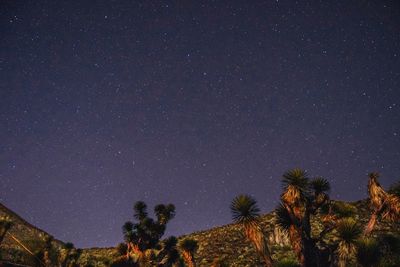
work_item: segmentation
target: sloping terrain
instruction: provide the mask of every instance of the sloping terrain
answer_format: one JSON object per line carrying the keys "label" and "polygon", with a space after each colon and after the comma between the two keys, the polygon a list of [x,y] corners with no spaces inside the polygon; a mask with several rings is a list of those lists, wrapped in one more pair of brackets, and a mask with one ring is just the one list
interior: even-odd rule
{"label": "sloping terrain", "polygon": [[[214,228],[204,231],[199,231],[179,238],[188,237],[199,241],[199,248],[195,257],[198,266],[209,266],[216,258],[221,259],[229,266],[261,266],[260,263],[252,246],[242,235],[240,226],[235,224],[230,224]],[[273,213],[263,215],[261,220],[264,231],[268,234],[270,244],[274,259],[295,258],[287,238],[274,227]],[[25,244],[32,244],[38,240],[42,240],[46,233],[30,224],[13,212],[0,204],[0,216],[5,215],[10,216],[15,223],[10,233]],[[79,261],[81,266],[108,266],[117,256],[117,250],[114,248],[94,248],[90,249],[83,249]],[[15,262],[29,264],[31,256],[8,235],[1,248],[3,259],[11,260]],[[356,212],[354,217],[361,225],[365,225],[369,217],[370,212],[366,201],[359,201],[351,204]],[[378,234],[380,232],[400,234],[400,223],[392,223],[380,222],[374,234]],[[63,244],[61,241],[55,240],[53,245],[60,246]],[[320,227],[318,223],[314,221],[313,225],[314,229]]]}
{"label": "sloping terrain", "polygon": [[[0,203],[0,217],[7,216],[12,220],[13,224],[11,228],[7,233],[1,245],[0,253],[1,259],[14,262],[21,263],[28,263],[32,262],[32,256],[30,252],[34,253],[33,247],[35,247],[38,243],[43,241],[45,237],[50,235],[44,231],[31,224],[25,220],[17,214]],[[52,243],[55,247],[61,247],[64,242],[54,239]]]}

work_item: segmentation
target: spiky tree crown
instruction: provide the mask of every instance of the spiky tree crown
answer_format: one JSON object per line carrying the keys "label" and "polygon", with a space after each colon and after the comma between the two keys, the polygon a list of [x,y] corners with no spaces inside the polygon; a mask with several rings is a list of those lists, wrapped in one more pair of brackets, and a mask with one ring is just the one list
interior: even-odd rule
{"label": "spiky tree crown", "polygon": [[309,179],[306,171],[299,169],[294,169],[284,173],[282,180],[282,186],[284,191],[281,197],[283,201],[291,205],[298,205],[304,202],[308,199],[309,195]]}
{"label": "spiky tree crown", "polygon": [[288,186],[294,186],[298,188],[303,190],[307,190],[308,184],[308,176],[307,172],[301,169],[295,168],[284,173],[282,181],[283,189],[287,191]]}
{"label": "spiky tree crown", "polygon": [[175,217],[175,207],[173,204],[163,205],[165,204],[160,204],[155,206],[154,211],[157,217],[158,222],[161,224],[165,224],[169,221]]}
{"label": "spiky tree crown", "polygon": [[255,199],[248,195],[240,195],[236,197],[235,197],[231,203],[230,209],[231,209],[232,216],[233,220],[237,223],[246,223],[255,222],[258,220],[260,211],[257,205],[257,203]]}
{"label": "spiky tree crown", "polygon": [[147,210],[147,206],[143,201],[139,201],[135,203],[134,208],[134,216],[138,221],[145,219],[148,215]]}
{"label": "spiky tree crown", "polygon": [[321,177],[319,177],[312,179],[310,182],[310,186],[313,191],[317,194],[323,193],[325,192],[329,192],[331,188],[329,182],[325,179]]}
{"label": "spiky tree crown", "polygon": [[149,217],[148,216],[147,209],[147,205],[141,201],[137,201],[134,206],[134,216],[138,221],[134,223],[129,221],[124,224],[122,228],[124,238],[127,243],[131,243],[137,246],[140,251],[144,252],[150,249],[159,249],[162,247],[160,241],[166,229],[166,223],[174,217],[175,213],[175,206],[171,204],[165,205],[161,204],[156,206],[154,210],[157,217],[157,221]]}
{"label": "spiky tree crown", "polygon": [[198,248],[198,242],[196,240],[187,238],[185,239],[183,239],[179,244],[179,248],[184,251],[186,251],[192,254],[196,252]]}
{"label": "spiky tree crown", "polygon": [[360,236],[362,232],[361,228],[354,219],[350,218],[342,218],[338,223],[336,227],[337,234],[339,239],[347,243],[355,243]]}
{"label": "spiky tree crown", "polygon": [[287,232],[289,229],[293,224],[293,222],[288,211],[287,210],[281,203],[275,210],[275,221],[278,227],[282,229],[283,231]]}

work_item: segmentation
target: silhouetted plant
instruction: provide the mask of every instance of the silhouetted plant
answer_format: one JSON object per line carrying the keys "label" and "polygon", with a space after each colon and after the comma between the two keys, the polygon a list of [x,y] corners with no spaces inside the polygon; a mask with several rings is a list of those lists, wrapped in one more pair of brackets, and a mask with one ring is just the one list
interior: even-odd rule
{"label": "silhouetted plant", "polygon": [[162,248],[158,255],[159,266],[163,266],[170,267],[177,263],[179,261],[180,257],[177,247],[177,245],[178,241],[176,237],[172,236],[162,241]]}
{"label": "silhouetted plant", "polygon": [[188,239],[183,239],[179,244],[179,248],[181,251],[183,258],[185,262],[188,267],[194,267],[196,266],[194,256],[198,248],[198,244],[196,240],[190,239],[186,238]]}
{"label": "silhouetted plant", "polygon": [[[154,210],[157,220],[150,218],[147,211],[147,205],[141,201],[137,201],[134,206],[134,217],[138,222],[127,222],[123,225],[122,229],[126,246],[126,255],[125,260],[128,262],[132,262],[141,266],[146,264],[164,260],[157,256],[162,250],[162,243],[160,241],[166,229],[166,225],[175,215],[175,208],[173,204],[164,205],[160,204],[155,207]],[[165,255],[173,256],[174,255],[166,253]],[[153,251],[157,249],[157,253]]]}
{"label": "silhouetted plant", "polygon": [[232,215],[233,221],[242,225],[244,229],[244,233],[247,239],[249,239],[253,244],[257,252],[260,256],[264,262],[266,267],[271,267],[273,263],[265,236],[260,226],[259,219],[259,209],[257,205],[256,200],[250,196],[246,195],[240,195],[233,199],[230,207]]}

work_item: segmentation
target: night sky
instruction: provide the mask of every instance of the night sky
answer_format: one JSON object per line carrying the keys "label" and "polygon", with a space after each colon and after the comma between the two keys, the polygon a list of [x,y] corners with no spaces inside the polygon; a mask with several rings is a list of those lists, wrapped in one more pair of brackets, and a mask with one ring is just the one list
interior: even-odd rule
{"label": "night sky", "polygon": [[296,167],[304,168],[313,176],[323,176],[331,182],[333,199],[356,200],[367,197],[367,172],[377,171],[382,174],[381,181],[385,188],[400,178],[400,4],[396,1],[175,1],[2,1],[0,7],[0,201],[35,225],[47,231],[59,239],[72,242],[79,247],[112,246],[122,241],[121,225],[132,217],[134,201],[143,200],[151,206],[160,203],[175,203],[178,214],[168,226],[168,234],[178,235],[232,222],[228,204],[238,193],[248,193],[256,198],[263,213],[270,211],[277,205],[281,189],[281,176],[286,170]]}

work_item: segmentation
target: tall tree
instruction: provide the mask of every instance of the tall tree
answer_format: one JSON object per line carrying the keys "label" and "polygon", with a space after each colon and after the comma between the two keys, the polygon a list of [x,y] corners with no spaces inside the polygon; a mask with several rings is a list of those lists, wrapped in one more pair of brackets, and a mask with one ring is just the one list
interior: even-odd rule
{"label": "tall tree", "polygon": [[157,255],[162,247],[162,242],[160,241],[166,229],[166,225],[175,215],[175,206],[171,204],[165,205],[162,204],[155,206],[154,211],[157,219],[149,218],[147,210],[147,205],[141,201],[137,201],[134,206],[134,217],[137,222],[131,222],[129,221],[124,224],[122,228],[123,233],[126,244],[126,259],[124,260],[131,262],[140,266],[144,266],[151,262],[157,261]]}
{"label": "tall tree", "polygon": [[400,197],[395,194],[389,193],[385,191],[378,181],[379,175],[378,173],[370,173],[368,187],[369,199],[372,210],[371,216],[369,221],[364,231],[364,235],[369,235],[373,230],[379,218],[386,220],[393,221],[400,220]]}
{"label": "tall tree", "polygon": [[323,178],[319,177],[314,179],[310,179],[305,171],[300,169],[294,169],[284,173],[283,178],[282,177],[283,192],[281,195],[281,204],[276,211],[276,216],[277,224],[284,230],[288,232],[294,250],[301,265],[305,267],[324,266],[322,255],[322,251],[316,245],[317,240],[312,237],[311,232],[311,216],[316,215],[320,208],[329,203],[329,197],[328,193],[330,189],[329,182]]}
{"label": "tall tree", "polygon": [[250,196],[246,195],[240,195],[233,199],[230,207],[232,215],[233,221],[242,225],[243,227],[246,238],[252,242],[257,252],[264,262],[266,267],[272,267],[273,263],[265,236],[260,226],[259,217],[259,209],[256,200]]}

